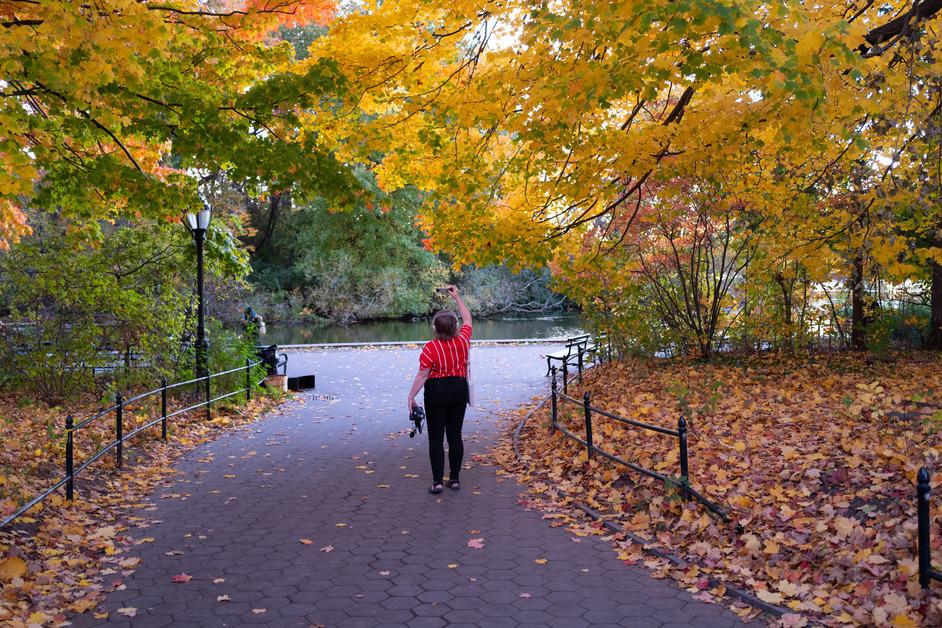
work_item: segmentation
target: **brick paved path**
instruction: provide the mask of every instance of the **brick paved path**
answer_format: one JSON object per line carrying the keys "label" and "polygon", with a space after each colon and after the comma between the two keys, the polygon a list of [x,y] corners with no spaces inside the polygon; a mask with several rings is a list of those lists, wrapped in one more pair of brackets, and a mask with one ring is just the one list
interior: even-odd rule
{"label": "brick paved path", "polygon": [[[291,355],[290,368],[295,374],[317,371],[318,394],[337,396],[337,401],[307,399],[244,430],[231,432],[189,454],[180,465],[182,476],[154,495],[156,525],[131,532],[135,538],[152,537],[154,541],[138,545],[143,562],[123,589],[107,596],[108,622],[97,622],[84,615],[74,625],[120,624],[138,626],[233,626],[264,623],[273,626],[560,626],[727,626],[739,624],[737,617],[720,606],[695,601],[669,581],[651,579],[645,569],[622,565],[605,542],[587,536],[576,543],[563,528],[551,528],[539,515],[518,505],[519,486],[473,458],[484,453],[496,432],[492,414],[473,409],[466,420],[466,462],[461,491],[432,496],[425,492],[431,481],[425,439],[408,439],[404,400],[416,366],[417,350],[329,350]],[[475,347],[474,352],[477,397],[482,408],[510,407],[526,401],[546,388],[540,355],[547,347]],[[116,612],[125,606],[138,609],[134,620]],[[174,585],[170,576],[184,572],[193,579]],[[469,539],[484,539],[484,549],[468,548]]]}

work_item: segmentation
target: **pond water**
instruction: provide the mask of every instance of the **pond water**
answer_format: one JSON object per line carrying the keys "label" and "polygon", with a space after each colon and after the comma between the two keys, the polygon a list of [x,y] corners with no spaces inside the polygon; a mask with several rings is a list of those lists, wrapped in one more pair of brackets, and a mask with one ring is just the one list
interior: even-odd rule
{"label": "pond water", "polygon": [[[267,332],[259,341],[264,344],[276,344],[357,343],[411,341],[425,341],[431,338],[430,322],[426,320],[413,321],[393,321],[365,322],[347,326],[335,325],[326,326],[273,324],[267,325]],[[474,323],[474,338],[478,340],[498,340],[566,337],[579,334],[585,327],[585,321],[577,315],[476,319]]]}

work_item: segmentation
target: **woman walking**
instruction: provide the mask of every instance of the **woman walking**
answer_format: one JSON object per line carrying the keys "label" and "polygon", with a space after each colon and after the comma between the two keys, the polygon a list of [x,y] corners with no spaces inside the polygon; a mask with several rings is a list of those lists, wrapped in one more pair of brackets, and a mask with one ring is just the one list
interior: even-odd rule
{"label": "woman walking", "polygon": [[[454,299],[459,313],[451,311],[441,311],[434,316],[432,323],[436,338],[425,345],[420,356],[419,368],[408,397],[408,406],[410,413],[416,404],[415,397],[423,387],[433,482],[428,491],[433,494],[442,493],[443,485],[455,490],[460,489],[459,478],[463,457],[462,427],[466,408],[469,402],[469,394],[467,377],[472,327],[471,315],[455,287],[450,285],[446,290]],[[443,438],[447,435],[448,444],[449,480],[443,483],[444,471],[444,453]],[[459,329],[459,315],[462,322]]]}

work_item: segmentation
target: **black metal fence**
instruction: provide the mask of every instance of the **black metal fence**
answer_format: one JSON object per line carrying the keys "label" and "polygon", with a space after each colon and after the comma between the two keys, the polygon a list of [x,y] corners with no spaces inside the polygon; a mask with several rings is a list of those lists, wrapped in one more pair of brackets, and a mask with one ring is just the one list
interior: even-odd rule
{"label": "black metal fence", "polygon": [[[689,453],[687,438],[687,424],[683,417],[679,417],[677,430],[655,426],[619,416],[591,406],[591,393],[585,392],[581,401],[568,395],[568,386],[571,381],[581,380],[584,370],[584,356],[588,353],[580,349],[578,353],[578,375],[570,379],[568,360],[563,360],[560,369],[552,366],[551,399],[551,431],[560,431],[568,438],[586,447],[589,460],[598,454],[611,461],[629,468],[643,475],[669,483],[678,484],[684,497],[693,497],[712,512],[728,521],[728,515],[725,510],[705,497],[690,486]],[[676,438],[679,452],[680,478],[673,478],[642,467],[597,447],[593,439],[593,413],[630,426]],[[942,581],[942,572],[932,567],[931,548],[931,524],[929,508],[929,498],[931,494],[931,477],[927,468],[923,467],[918,470],[916,486],[918,530],[917,534],[918,574],[919,583],[924,588],[928,588],[933,580]],[[584,415],[585,439],[581,438],[559,424],[559,401],[582,407]],[[597,363],[606,358],[606,348],[603,342],[596,342],[594,352]],[[557,381],[558,370],[562,375],[563,392],[559,392]],[[607,358],[611,361],[611,343],[607,342]]]}
{"label": "black metal fence", "polygon": [[[264,361],[247,359],[244,366],[172,384],[162,378],[160,387],[126,399],[120,392],[116,393],[114,404],[77,423],[71,415],[67,416],[65,426],[66,437],[64,466],[65,474],[59,481],[0,522],[0,529],[4,528],[64,486],[67,499],[72,500],[74,496],[76,476],[111,451],[115,451],[115,465],[120,469],[123,465],[123,444],[146,429],[161,424],[161,439],[167,440],[168,420],[205,407],[207,421],[211,420],[213,404],[244,393],[246,402],[251,399],[253,385],[252,368],[262,365]],[[76,467],[74,458],[75,438],[79,431],[111,414],[114,418],[114,440]],[[132,404],[160,395],[160,416],[148,421],[125,434],[124,413]],[[189,385],[198,385],[201,389],[203,400],[168,413],[168,393]],[[212,397],[213,380],[243,371],[245,375],[244,387]],[[287,356],[283,354],[284,364],[277,364],[286,368]]]}
{"label": "black metal fence", "polygon": [[[590,460],[597,454],[611,461],[626,467],[640,474],[662,481],[666,484],[678,485],[683,497],[695,499],[716,515],[728,521],[728,515],[723,508],[708,499],[690,485],[687,433],[686,420],[681,416],[678,422],[678,428],[674,430],[625,418],[592,406],[590,392],[585,392],[581,401],[570,396],[565,392],[559,392],[557,382],[557,370],[554,366],[552,370],[551,395],[551,432],[560,431],[568,438],[585,446]],[[676,438],[679,451],[680,476],[676,478],[662,474],[626,460],[612,453],[602,450],[593,443],[593,415],[601,416],[620,423],[647,431]],[[559,401],[561,401],[581,407],[584,415],[585,439],[581,438],[559,424]],[[564,387],[569,383],[564,378]]]}
{"label": "black metal fence", "polygon": [[942,581],[942,573],[932,567],[930,543],[930,532],[929,499],[931,492],[930,482],[931,478],[928,469],[923,467],[918,471],[916,484],[917,492],[918,549],[919,583],[924,588],[928,588],[932,579]]}

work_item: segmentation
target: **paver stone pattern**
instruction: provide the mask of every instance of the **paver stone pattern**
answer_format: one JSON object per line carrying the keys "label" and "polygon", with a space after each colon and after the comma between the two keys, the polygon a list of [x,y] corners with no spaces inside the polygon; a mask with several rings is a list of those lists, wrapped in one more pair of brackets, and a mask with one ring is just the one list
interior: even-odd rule
{"label": "paver stone pattern", "polygon": [[[475,346],[472,350],[477,408],[469,409],[465,424],[465,468],[461,475],[462,490],[433,496],[426,493],[431,480],[425,433],[409,439],[406,396],[417,366],[418,348],[325,350],[292,353],[288,374],[316,373],[318,389],[250,427],[226,433],[189,453],[178,466],[182,473],[153,494],[154,510],[145,513],[160,523],[129,531],[132,537],[154,539],[135,547],[143,563],[105,602],[108,620],[94,620],[90,613],[75,619],[75,625],[192,626],[206,627],[263,624],[274,626],[469,626],[492,627],[535,626],[727,627],[740,624],[738,617],[722,606],[697,601],[670,581],[652,579],[647,569],[623,565],[606,542],[594,537],[576,538],[519,504],[522,486],[499,476],[484,455],[497,436],[496,413],[526,402],[547,388],[541,357],[553,346]],[[179,573],[193,577],[184,583],[171,581]]]}

